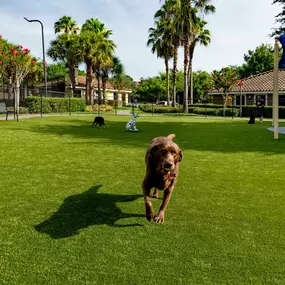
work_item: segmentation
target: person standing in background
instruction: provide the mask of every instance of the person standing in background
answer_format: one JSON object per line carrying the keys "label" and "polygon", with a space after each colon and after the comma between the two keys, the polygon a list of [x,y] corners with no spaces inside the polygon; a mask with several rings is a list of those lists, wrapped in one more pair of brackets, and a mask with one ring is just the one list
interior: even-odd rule
{"label": "person standing in background", "polygon": [[263,123],[263,119],[264,107],[265,106],[264,101],[260,96],[257,96],[256,104],[257,110],[257,117],[259,118],[260,122],[261,125]]}

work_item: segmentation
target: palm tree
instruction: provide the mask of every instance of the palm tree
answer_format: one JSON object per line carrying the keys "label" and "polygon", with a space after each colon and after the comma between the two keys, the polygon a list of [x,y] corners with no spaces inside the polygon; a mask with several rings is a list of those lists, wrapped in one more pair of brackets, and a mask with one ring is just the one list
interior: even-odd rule
{"label": "palm tree", "polygon": [[164,59],[166,74],[166,83],[167,103],[169,106],[170,102],[169,81],[169,61],[172,56],[173,58],[174,50],[173,46],[170,40],[171,36],[169,32],[168,34],[163,21],[156,21],[155,24],[156,24],[156,28],[150,28],[149,31],[149,37],[147,42],[147,46],[151,46],[151,49],[152,53],[156,53],[158,58],[159,57]]}
{"label": "palm tree", "polygon": [[92,67],[95,62],[94,54],[96,53],[98,47],[99,37],[95,33],[86,31],[85,32],[81,32],[79,36],[79,40],[81,48],[81,54],[84,61],[86,65],[86,85],[85,94],[86,104],[92,104],[91,100],[94,96],[91,96],[92,86],[93,76]]}
{"label": "palm tree", "polygon": [[180,42],[184,48],[184,98],[183,102],[184,112],[188,113],[188,73],[189,65],[190,45],[191,35],[194,29],[192,28],[196,25],[197,19],[197,13],[200,12],[201,16],[209,12],[214,12],[216,8],[212,5],[210,5],[211,0],[164,0],[165,4],[170,5],[171,13],[173,17],[173,35],[179,36]]}
{"label": "palm tree", "polygon": [[[96,76],[98,87],[98,103],[101,104],[101,100],[102,98],[101,93],[100,78],[105,75],[106,76],[103,71],[104,67],[113,65],[112,64],[113,58],[113,54],[116,47],[116,46],[112,40],[109,40],[105,38],[102,34],[97,35],[101,38],[101,41],[99,47],[94,55],[95,61],[93,65],[93,70]],[[106,87],[106,81],[105,83],[104,81],[105,87]]]}
{"label": "palm tree", "polygon": [[199,43],[204,46],[208,46],[208,45],[211,41],[211,34],[209,30],[204,28],[206,25],[208,23],[202,20],[198,17],[197,19],[197,23],[193,28],[190,41],[189,52],[189,62],[188,75],[188,79],[190,83],[190,104],[193,104],[193,77],[192,66],[194,54],[195,46],[196,48],[197,43]]}
{"label": "palm tree", "polygon": [[92,31],[86,31],[81,32],[80,37],[80,46],[81,54],[83,59],[86,64],[86,102],[94,106],[94,97],[92,96],[92,92],[93,70],[96,74],[97,79],[99,78],[98,82],[99,86],[98,85],[99,99],[100,99],[101,92],[100,83],[100,79],[102,63],[105,63],[109,61],[113,53],[116,46],[112,41],[104,38],[101,34],[97,34]]}
{"label": "palm tree", "polygon": [[193,29],[191,37],[191,40],[189,54],[189,59],[188,80],[191,82],[190,87],[191,85],[190,92],[190,104],[193,104],[193,84],[192,65],[194,53],[194,50],[197,43],[200,43],[201,45],[208,46],[211,40],[211,35],[209,30],[203,30],[205,25],[208,23],[203,20],[205,14],[215,13],[216,9],[215,6],[211,5],[211,0],[195,0],[194,3],[195,8],[197,9],[200,17],[197,18],[197,24]]}
{"label": "palm tree", "polygon": [[91,100],[92,107],[94,103],[94,99],[92,95],[92,86],[93,70],[96,75],[98,82],[98,86],[99,102],[101,99],[101,93],[100,82],[102,63],[107,64],[111,62],[112,54],[116,46],[113,41],[109,40],[109,36],[112,35],[112,31],[107,29],[104,24],[97,19],[92,18],[86,20],[82,27],[82,33],[87,35],[86,39],[88,43],[89,40],[93,41],[93,39],[97,38],[98,42],[93,44],[94,45],[91,50],[85,49],[84,55],[86,66],[86,72],[87,76],[86,81],[86,91],[87,95]]}
{"label": "palm tree", "polygon": [[54,23],[54,28],[55,34],[63,32],[67,34],[78,34],[76,33],[80,30],[78,26],[77,27],[77,22],[70,17],[71,16],[62,16],[58,21]]}
{"label": "palm tree", "polygon": [[191,2],[188,0],[175,0],[176,9],[175,14],[174,25],[176,32],[180,37],[184,48],[184,88],[183,109],[184,113],[188,113],[188,79],[189,57],[189,53],[190,37],[193,26],[196,24],[197,18],[196,14],[197,10],[191,6]]}
{"label": "palm tree", "polygon": [[159,21],[162,22],[165,30],[164,32],[168,34],[170,38],[169,40],[170,40],[173,46],[173,70],[172,74],[173,78],[173,95],[172,106],[175,107],[176,105],[176,95],[177,77],[177,73],[178,67],[177,69],[178,61],[178,51],[180,44],[180,39],[179,35],[175,32],[175,28],[173,25],[174,21],[173,20],[175,9],[174,1],[172,0],[173,1],[168,1],[162,5],[162,7],[155,13],[154,18]]}
{"label": "palm tree", "polygon": [[71,81],[73,93],[75,91],[76,83],[76,70],[79,64],[82,60],[80,49],[79,40],[78,35],[74,34],[72,35],[64,34],[60,34],[56,39],[51,41],[50,46],[47,52],[48,56],[52,58],[54,61],[58,61],[65,62],[69,75]]}
{"label": "palm tree", "polygon": [[112,34],[112,30],[108,30],[105,26],[104,23],[100,22],[98,19],[90,18],[92,19],[87,19],[85,23],[84,23],[82,27],[82,31],[91,31],[96,33],[97,34],[102,34],[105,38],[109,38]]}
{"label": "palm tree", "polygon": [[111,61],[103,64],[101,71],[102,82],[103,96],[103,101],[105,105],[106,103],[106,85],[108,81],[110,75],[112,76],[116,76],[120,74],[124,73],[124,69],[123,65],[118,57],[114,56],[112,56]]}

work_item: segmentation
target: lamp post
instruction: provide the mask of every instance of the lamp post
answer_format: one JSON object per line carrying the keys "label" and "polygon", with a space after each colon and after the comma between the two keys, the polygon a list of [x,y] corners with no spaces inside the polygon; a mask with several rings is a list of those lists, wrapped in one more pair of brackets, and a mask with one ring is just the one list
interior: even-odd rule
{"label": "lamp post", "polygon": [[[45,97],[47,97],[47,78],[46,67],[45,54],[44,37],[44,30],[42,22],[39,20],[28,20],[25,16],[24,19],[29,22],[36,22],[40,23],[41,27],[42,37],[42,43],[43,57],[44,71],[44,75],[45,91]],[[41,116],[42,118],[43,110],[42,94],[42,92],[41,95]]]}

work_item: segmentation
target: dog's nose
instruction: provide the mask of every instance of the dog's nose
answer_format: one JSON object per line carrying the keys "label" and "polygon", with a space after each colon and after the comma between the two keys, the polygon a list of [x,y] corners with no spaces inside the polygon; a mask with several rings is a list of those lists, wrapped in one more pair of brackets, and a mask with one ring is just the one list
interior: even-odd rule
{"label": "dog's nose", "polygon": [[165,168],[168,169],[172,168],[173,164],[174,163],[169,163],[168,161],[165,165]]}

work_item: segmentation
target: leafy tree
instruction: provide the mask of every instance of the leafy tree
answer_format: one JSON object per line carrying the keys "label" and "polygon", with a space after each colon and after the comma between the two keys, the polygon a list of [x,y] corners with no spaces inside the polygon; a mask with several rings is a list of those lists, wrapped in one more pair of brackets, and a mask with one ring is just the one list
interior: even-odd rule
{"label": "leafy tree", "polygon": [[83,60],[82,56],[80,43],[79,39],[79,35],[74,34],[70,35],[66,34],[59,34],[56,39],[51,41],[50,46],[47,52],[48,56],[52,58],[54,62],[55,61],[66,62],[66,67],[71,81],[73,92],[75,91],[76,83],[76,74],[75,70],[76,70],[79,64]]}
{"label": "leafy tree", "polygon": [[273,46],[266,44],[263,43],[254,50],[250,50],[247,52],[249,53],[244,55],[244,59],[245,63],[243,64],[239,70],[240,76],[242,78],[261,73],[266,71],[271,70],[274,68],[274,53]]}
{"label": "leafy tree", "polygon": [[48,65],[47,68],[47,80],[49,81],[64,77],[67,75],[66,64],[65,62],[59,62],[61,63],[52,64]]}
{"label": "leafy tree", "polygon": [[[54,80],[56,79],[66,77],[64,76],[68,75],[68,71],[66,68],[66,64],[63,60],[62,62],[47,65],[47,77],[48,81]],[[78,75],[85,75],[85,71],[83,70],[78,70]]]}
{"label": "leafy tree", "polygon": [[231,68],[222,68],[220,71],[214,70],[212,74],[213,86],[216,89],[221,92],[222,92],[224,101],[224,115],[225,117],[226,106],[227,108],[228,95],[232,87],[236,85],[238,81],[238,77],[236,73],[231,70]]}
{"label": "leafy tree", "polygon": [[274,0],[272,4],[278,4],[282,6],[282,9],[280,13],[275,16],[276,20],[276,24],[277,22],[280,26],[277,28],[273,28],[273,32],[272,32],[271,36],[281,35],[285,33],[285,0]]}
{"label": "leafy tree", "polygon": [[24,80],[28,75],[29,73],[33,73],[37,71],[42,64],[43,63],[38,63],[36,59],[30,55],[30,50],[20,45],[16,45],[12,44],[5,40],[0,37],[0,76],[4,77],[8,80],[9,84],[15,88],[15,109],[18,114],[19,112],[19,105],[20,91],[20,87]]}
{"label": "leafy tree", "polygon": [[193,72],[193,96],[195,100],[196,101],[201,100],[207,96],[209,90],[212,88],[213,84],[212,78],[210,74],[208,72],[204,71],[200,71],[196,72]]}
{"label": "leafy tree", "polygon": [[141,78],[139,86],[137,86],[134,92],[134,95],[139,98],[140,101],[155,102],[158,100],[165,100],[166,98],[165,87],[165,83],[160,76],[155,76],[157,77],[150,77],[145,79]]}

